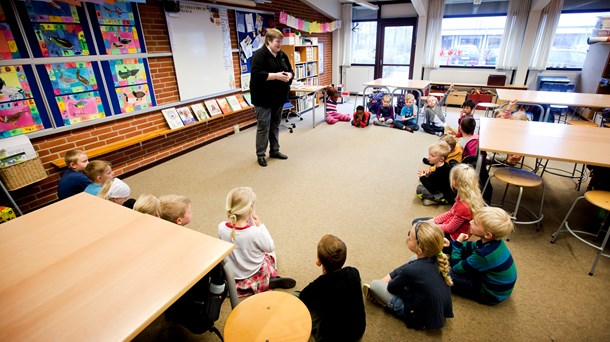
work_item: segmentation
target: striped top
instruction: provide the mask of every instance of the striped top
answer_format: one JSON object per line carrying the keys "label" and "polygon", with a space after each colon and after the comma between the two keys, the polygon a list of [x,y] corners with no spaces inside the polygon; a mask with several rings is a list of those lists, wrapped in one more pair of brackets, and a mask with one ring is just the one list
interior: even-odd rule
{"label": "striped top", "polygon": [[326,107],[326,115],[333,115],[338,113],[337,110],[337,102],[330,99],[332,98],[328,97],[327,96]]}
{"label": "striped top", "polygon": [[450,262],[452,267],[453,272],[460,274],[468,274],[481,279],[482,285],[481,289],[484,300],[492,304],[499,303],[507,299],[511,294],[517,278],[517,271],[511,254],[504,241],[500,240],[492,240],[484,243],[480,240],[475,242],[466,242],[460,243],[456,241],[451,241],[452,251]]}

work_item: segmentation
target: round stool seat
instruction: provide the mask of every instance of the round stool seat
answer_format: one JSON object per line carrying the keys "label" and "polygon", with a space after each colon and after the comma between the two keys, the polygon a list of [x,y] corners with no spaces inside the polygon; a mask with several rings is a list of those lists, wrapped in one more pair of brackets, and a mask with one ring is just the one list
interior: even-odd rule
{"label": "round stool seat", "polygon": [[579,120],[570,120],[566,122],[568,123],[566,124],[572,125],[589,126],[593,127],[597,127],[598,125],[594,123],[589,121]]}
{"label": "round stool seat", "polygon": [[481,102],[476,105],[478,107],[482,107],[486,109],[494,109],[498,107],[499,107],[499,105],[495,103]]}
{"label": "round stool seat", "polygon": [[605,122],[604,127],[610,128],[610,123],[606,123]]}
{"label": "round stool seat", "polygon": [[610,191],[593,190],[585,193],[584,196],[587,201],[596,206],[605,210],[610,211]]}
{"label": "round stool seat", "polygon": [[543,181],[541,177],[534,173],[526,170],[515,168],[502,168],[497,170],[494,174],[495,177],[504,182],[513,185],[523,187],[537,187],[542,185]]}
{"label": "round stool seat", "polygon": [[429,95],[437,97],[442,97],[446,94],[442,93],[436,92],[431,92]]}

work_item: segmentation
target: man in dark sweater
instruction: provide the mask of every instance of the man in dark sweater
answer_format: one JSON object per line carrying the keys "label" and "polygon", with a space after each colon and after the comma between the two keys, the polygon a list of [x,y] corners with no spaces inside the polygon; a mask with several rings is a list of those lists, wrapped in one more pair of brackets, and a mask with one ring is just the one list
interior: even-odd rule
{"label": "man in dark sweater", "polygon": [[357,341],[361,339],[364,333],[366,326],[365,312],[361,287],[361,280],[358,270],[353,267],[342,267],[346,261],[347,252],[345,242],[332,235],[324,235],[317,246],[318,254],[317,265],[322,267],[323,274],[303,289],[300,294],[300,298],[308,308],[312,317],[312,334],[318,342],[323,341]]}

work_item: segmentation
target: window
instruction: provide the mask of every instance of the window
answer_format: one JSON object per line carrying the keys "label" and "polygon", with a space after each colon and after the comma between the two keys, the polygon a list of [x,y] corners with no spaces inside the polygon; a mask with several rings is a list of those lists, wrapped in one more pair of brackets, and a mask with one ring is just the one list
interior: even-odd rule
{"label": "window", "polygon": [[610,12],[592,12],[590,13],[562,13],[559,22],[548,58],[547,63],[547,68],[557,69],[570,68],[582,69],[588,48],[587,42],[587,38],[591,36],[597,22],[598,16],[610,16]]}
{"label": "window", "polygon": [[352,25],[352,32],[351,63],[356,64],[375,64],[375,60],[377,39],[377,21],[372,21],[370,22],[354,22]]}
{"label": "window", "polygon": [[444,18],[442,23],[441,42],[441,49],[440,54],[441,60],[440,65],[451,66],[494,66],[500,45],[506,18],[505,16],[491,16],[487,17],[476,17]]}

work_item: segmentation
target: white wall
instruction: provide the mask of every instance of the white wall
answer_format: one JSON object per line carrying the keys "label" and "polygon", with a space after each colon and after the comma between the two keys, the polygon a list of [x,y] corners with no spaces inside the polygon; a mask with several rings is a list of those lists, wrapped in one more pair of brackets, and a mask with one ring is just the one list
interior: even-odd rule
{"label": "white wall", "polygon": [[507,75],[507,79],[510,79],[510,75],[505,72],[493,69],[459,68],[441,68],[439,69],[434,69],[430,70],[427,79],[434,81],[441,82],[469,83],[482,84],[487,84],[487,79],[490,74],[502,74]]}
{"label": "white wall", "polygon": [[338,0],[299,0],[303,3],[315,9],[319,12],[333,19],[340,19],[341,13],[341,2]]}

